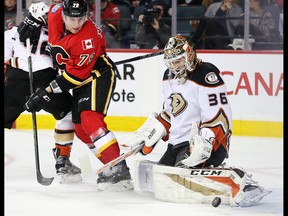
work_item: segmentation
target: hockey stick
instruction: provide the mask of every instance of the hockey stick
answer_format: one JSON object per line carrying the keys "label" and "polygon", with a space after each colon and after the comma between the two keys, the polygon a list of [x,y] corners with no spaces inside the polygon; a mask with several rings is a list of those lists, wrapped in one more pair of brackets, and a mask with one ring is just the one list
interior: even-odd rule
{"label": "hockey stick", "polygon": [[[38,141],[37,126],[36,117],[36,113],[35,109],[33,109],[32,114],[33,131],[34,145],[35,155],[36,169],[37,181],[41,184],[45,186],[47,186],[51,184],[54,178],[54,177],[49,178],[43,177],[40,170],[39,159]],[[30,85],[30,94],[32,95],[34,91],[33,90],[33,75],[31,54],[30,45],[30,38],[27,38],[26,40],[26,44],[28,60],[29,77]]]}
{"label": "hockey stick", "polygon": [[130,150],[125,153],[124,153],[118,157],[106,164],[102,167],[96,171],[96,174],[102,173],[104,171],[112,167],[129,157],[136,154],[137,153],[143,148],[144,142],[140,143],[140,144],[136,146],[131,148]]}
{"label": "hockey stick", "polygon": [[[202,36],[205,31],[207,22],[207,19],[203,17],[200,20],[199,24],[189,43],[194,46],[198,44]],[[115,61],[115,65],[118,65],[123,64],[129,62],[136,61],[152,57],[164,54],[164,51],[159,51],[161,52],[158,52],[147,54],[146,55],[138,56],[128,59],[116,62]]]}

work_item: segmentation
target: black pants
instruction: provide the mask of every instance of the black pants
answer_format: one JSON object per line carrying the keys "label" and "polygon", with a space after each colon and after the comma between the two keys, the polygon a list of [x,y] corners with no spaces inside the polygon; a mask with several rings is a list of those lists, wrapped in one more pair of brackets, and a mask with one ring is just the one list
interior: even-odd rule
{"label": "black pants", "polygon": [[[181,143],[173,146],[172,144],[168,144],[167,150],[166,151],[159,161],[158,164],[169,166],[177,166],[178,162],[186,158],[190,155],[189,148],[190,148],[189,143],[188,141]],[[215,151],[213,150],[209,159],[202,163],[194,167],[195,168],[201,168],[213,166],[215,167],[219,166],[223,162],[227,155],[227,153],[225,149],[224,149],[222,145],[220,145],[220,147]]]}
{"label": "black pants", "polygon": [[115,71],[110,68],[102,71],[101,76],[95,78],[90,82],[78,88],[73,89],[73,102],[72,115],[73,123],[81,123],[80,115],[82,111],[89,110],[95,111],[102,114],[106,115],[111,101],[112,95],[115,89],[116,84],[116,80]]}
{"label": "black pants", "polygon": [[[6,70],[6,79],[4,87],[4,128],[11,128],[15,120],[19,117],[21,113],[25,111],[23,107],[30,95],[30,88],[29,73],[22,70],[8,66]],[[67,93],[62,93],[60,94],[51,94],[51,101],[43,106],[43,110],[53,115],[56,120],[62,119],[72,108],[72,101]],[[43,70],[33,73],[33,81],[34,93],[36,88],[41,88],[43,89],[47,87],[51,81],[55,79],[57,75],[57,71],[56,71],[51,68]]]}

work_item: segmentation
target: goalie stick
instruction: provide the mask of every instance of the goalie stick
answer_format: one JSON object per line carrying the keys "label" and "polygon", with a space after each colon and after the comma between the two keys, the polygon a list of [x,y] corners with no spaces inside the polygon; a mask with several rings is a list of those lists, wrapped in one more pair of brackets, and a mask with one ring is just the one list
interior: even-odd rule
{"label": "goalie stick", "polygon": [[141,150],[144,144],[144,142],[143,142],[138,145],[133,147],[128,151],[127,152],[122,154],[118,157],[106,164],[102,167],[96,171],[96,174],[102,173],[104,171],[112,167],[129,157],[136,154],[137,153]]}
{"label": "goalie stick", "polygon": [[[198,44],[202,36],[205,31],[207,22],[207,19],[203,17],[200,20],[199,24],[197,28],[190,41],[188,42],[193,46],[194,46]],[[146,54],[147,55],[138,56],[128,59],[116,62],[115,61],[115,65],[118,65],[123,64],[129,62],[136,61],[152,57],[164,54],[164,51],[159,51],[161,52],[157,52]]]}
{"label": "goalie stick", "polygon": [[[35,159],[36,165],[36,169],[37,181],[41,184],[45,186],[49,186],[52,182],[54,178],[54,177],[49,178],[43,177],[42,173],[41,175],[39,160],[38,140],[37,128],[36,115],[36,111],[34,110],[30,113],[32,113],[33,135],[34,141]],[[28,59],[29,78],[30,84],[30,94],[32,95],[34,91],[33,90],[33,76],[32,63],[30,45],[31,45],[30,40],[30,38],[27,38],[26,41],[26,48]]]}

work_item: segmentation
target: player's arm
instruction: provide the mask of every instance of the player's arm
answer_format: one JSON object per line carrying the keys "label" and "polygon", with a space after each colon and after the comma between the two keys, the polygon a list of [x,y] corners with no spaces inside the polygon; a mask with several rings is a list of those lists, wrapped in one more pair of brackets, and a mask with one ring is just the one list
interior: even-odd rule
{"label": "player's arm", "polygon": [[31,95],[27,101],[24,106],[25,109],[30,112],[34,109],[36,110],[34,111],[40,111],[45,105],[47,103],[51,101],[51,94],[58,93],[67,92],[71,89],[74,88],[78,85],[84,84],[82,83],[84,82],[77,79],[73,80],[75,81],[74,83],[65,78],[65,71],[62,75],[58,76],[55,80],[51,81],[49,85],[45,89],[37,88],[35,92]]}
{"label": "player's arm", "polygon": [[[32,94],[27,101],[24,106],[25,109],[30,112],[34,109],[39,112],[44,106],[46,103],[50,102],[51,98],[51,94],[56,94],[64,92],[68,92],[69,90],[74,88],[80,86],[93,80],[93,77],[90,75],[92,68],[91,64],[89,64],[89,58],[85,58],[84,62],[79,54],[79,58],[75,60],[75,59],[71,60],[69,59],[62,74],[52,81],[50,83],[45,89],[38,88],[35,93]],[[62,52],[63,50],[58,48],[59,52]],[[90,73],[89,74],[88,79],[86,74]],[[74,62],[80,62],[77,64]]]}

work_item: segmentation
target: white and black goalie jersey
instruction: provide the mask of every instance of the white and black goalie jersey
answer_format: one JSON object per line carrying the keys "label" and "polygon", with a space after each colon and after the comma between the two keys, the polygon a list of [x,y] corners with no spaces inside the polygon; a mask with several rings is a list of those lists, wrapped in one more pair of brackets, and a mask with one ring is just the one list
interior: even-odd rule
{"label": "white and black goalie jersey", "polygon": [[216,151],[218,147],[222,145],[227,152],[227,158],[228,156],[229,139],[231,134],[232,118],[231,108],[227,96],[226,86],[221,76],[218,68],[213,64],[205,62],[200,62],[192,72],[187,74],[187,80],[183,83],[179,82],[180,80],[171,72],[167,69],[163,77],[163,89],[165,98],[164,105],[164,113],[168,114],[171,126],[169,132],[169,143],[175,145],[189,140],[192,122],[196,122],[200,123],[200,128],[209,128],[214,132],[216,145],[213,145],[213,150]]}

